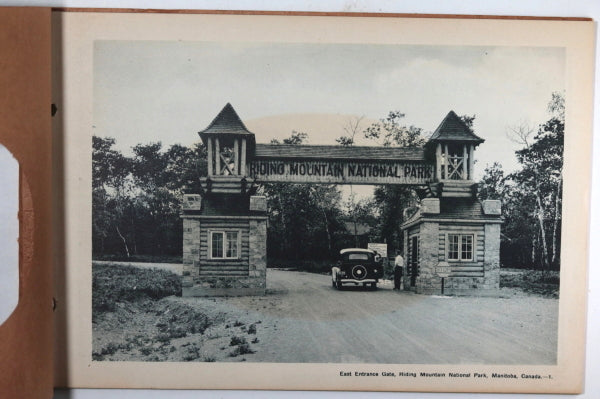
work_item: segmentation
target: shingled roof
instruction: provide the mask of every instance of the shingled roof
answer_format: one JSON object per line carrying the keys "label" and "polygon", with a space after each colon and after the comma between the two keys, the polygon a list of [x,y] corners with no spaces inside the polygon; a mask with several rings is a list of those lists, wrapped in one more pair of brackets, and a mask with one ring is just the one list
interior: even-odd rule
{"label": "shingled roof", "polygon": [[442,198],[440,201],[440,214],[435,216],[439,218],[458,219],[497,219],[499,216],[491,216],[484,214],[481,202],[477,200],[468,198]]}
{"label": "shingled roof", "polygon": [[424,152],[422,148],[395,147],[380,147],[354,146],[348,147],[337,145],[301,145],[279,144],[257,144],[256,149],[255,158],[259,159],[264,158],[286,158],[293,159],[302,158],[319,159],[323,160],[327,159],[362,160],[383,160],[396,161],[400,160],[411,161],[424,161]]}
{"label": "shingled roof", "polygon": [[469,127],[458,117],[454,111],[450,111],[435,131],[429,140],[431,142],[436,141],[449,140],[465,142],[474,142],[478,144],[484,142],[484,140],[473,133]]}
{"label": "shingled roof", "polygon": [[245,126],[230,103],[227,103],[225,106],[205,130],[199,132],[200,135],[215,134],[254,135]]}

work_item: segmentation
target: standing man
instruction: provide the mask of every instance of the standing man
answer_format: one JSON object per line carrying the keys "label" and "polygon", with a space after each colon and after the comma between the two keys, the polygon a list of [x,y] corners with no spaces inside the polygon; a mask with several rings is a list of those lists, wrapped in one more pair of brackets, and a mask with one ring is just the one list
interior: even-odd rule
{"label": "standing man", "polygon": [[395,290],[399,290],[401,289],[401,285],[403,273],[404,264],[404,260],[400,251],[398,251],[395,259],[394,274],[394,288]]}

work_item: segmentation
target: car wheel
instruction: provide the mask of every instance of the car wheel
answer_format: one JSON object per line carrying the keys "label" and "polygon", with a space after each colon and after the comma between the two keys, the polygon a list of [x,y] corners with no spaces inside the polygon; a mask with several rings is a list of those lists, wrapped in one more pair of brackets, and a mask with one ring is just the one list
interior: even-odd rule
{"label": "car wheel", "polygon": [[352,268],[351,273],[352,277],[356,280],[362,280],[366,278],[367,276],[367,270],[364,266],[360,265],[357,265]]}

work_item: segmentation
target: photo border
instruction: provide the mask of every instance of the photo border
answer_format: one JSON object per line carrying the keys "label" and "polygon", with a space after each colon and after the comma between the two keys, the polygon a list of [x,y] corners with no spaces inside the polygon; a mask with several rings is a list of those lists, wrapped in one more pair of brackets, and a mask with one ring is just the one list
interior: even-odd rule
{"label": "photo border", "polygon": [[[237,14],[230,12],[181,14],[177,12],[156,14],[118,13],[80,13],[69,9],[65,12],[54,12],[53,26],[60,31],[60,60],[55,67],[59,69],[64,123],[65,184],[66,296],[61,303],[66,303],[66,357],[59,361],[58,368],[67,372],[57,381],[59,386],[86,387],[255,389],[345,390],[471,392],[553,392],[576,393],[582,390],[585,339],[586,267],[561,272],[561,298],[559,302],[559,342],[557,366],[402,365],[403,369],[417,368],[421,372],[466,372],[549,373],[557,377],[540,385],[534,381],[488,380],[467,385],[464,380],[434,380],[417,378],[414,383],[404,381],[393,383],[384,379],[371,380],[355,378],[351,381],[335,379],[342,367],[366,371],[388,371],[390,365],[359,364],[355,365],[256,363],[190,363],[91,362],[91,227],[81,221],[91,220],[91,190],[86,191],[81,188],[91,186],[91,134],[86,134],[93,119],[91,44],[95,40],[183,40],[190,34],[208,41],[223,40],[223,35],[215,36],[216,27],[223,26],[223,18],[258,26],[266,26],[255,19],[278,18],[266,32],[252,32],[265,35],[258,41],[273,42],[273,28],[279,33],[304,31],[299,41],[310,39],[365,40],[360,34],[367,32],[380,43],[410,44],[559,46],[567,48],[567,98],[566,131],[577,133],[565,136],[563,210],[563,237],[582,237],[581,241],[563,239],[562,264],[587,265],[587,246],[589,223],[589,186],[590,182],[593,58],[593,23],[542,18],[534,20],[493,18],[484,20],[470,16],[466,19],[445,16],[409,18],[403,15],[382,19],[372,14],[360,14],[360,18],[316,13]],[[401,43],[389,41],[391,36],[404,39]],[[90,237],[89,243],[80,237]]]}

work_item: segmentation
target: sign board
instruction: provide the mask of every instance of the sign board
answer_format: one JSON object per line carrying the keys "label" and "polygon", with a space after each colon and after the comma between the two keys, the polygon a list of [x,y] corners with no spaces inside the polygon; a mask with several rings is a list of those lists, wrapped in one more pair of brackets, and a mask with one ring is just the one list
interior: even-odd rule
{"label": "sign board", "polygon": [[368,249],[375,251],[383,258],[387,258],[387,244],[385,243],[368,243]]}
{"label": "sign board", "polygon": [[435,270],[436,270],[436,274],[441,278],[445,278],[449,277],[451,272],[451,268],[448,262],[439,262]]}
{"label": "sign board", "polygon": [[324,183],[333,184],[389,184],[422,185],[432,180],[434,176],[434,165],[420,161],[364,161],[342,160],[330,160],[256,159],[249,163],[249,176],[260,182]]}

